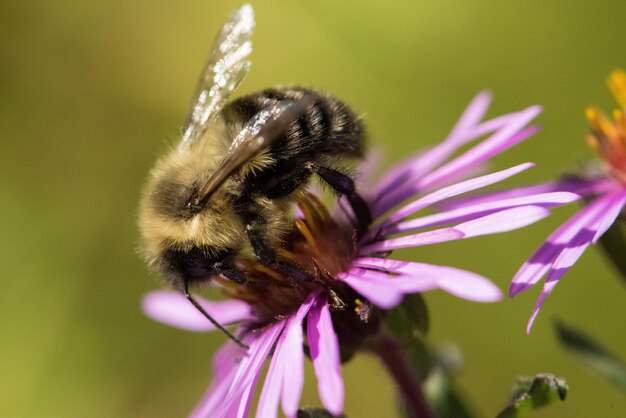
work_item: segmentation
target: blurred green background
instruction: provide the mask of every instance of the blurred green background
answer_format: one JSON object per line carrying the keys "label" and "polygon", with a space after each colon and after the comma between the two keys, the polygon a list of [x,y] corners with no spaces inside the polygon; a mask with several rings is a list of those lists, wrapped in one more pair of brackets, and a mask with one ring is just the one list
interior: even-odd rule
{"label": "blurred green background", "polygon": [[[0,417],[169,417],[186,415],[209,383],[209,357],[225,338],[184,332],[151,322],[140,313],[139,298],[158,285],[136,254],[136,204],[149,167],[179,131],[196,80],[217,30],[239,1],[86,1],[66,0],[26,2],[0,1],[0,197],[2,289],[0,297]],[[254,1],[257,17],[253,69],[239,92],[244,93],[281,83],[296,83],[332,91],[366,115],[372,146],[385,148],[388,164],[443,137],[474,94],[487,87],[496,94],[491,116],[539,103],[545,107],[541,134],[496,159],[494,168],[500,169],[529,160],[539,166],[508,184],[521,184],[551,179],[592,155],[583,141],[587,128],[582,109],[589,104],[613,107],[604,79],[613,68],[626,66],[626,2],[601,0],[594,2],[494,1],[325,1]],[[432,341],[438,344],[453,342],[463,347],[465,365],[459,380],[476,409],[492,417],[503,405],[514,376],[547,371],[568,377],[572,392],[565,402],[533,415],[537,417],[619,417],[626,411],[626,398],[614,388],[584,371],[555,341],[552,322],[558,317],[589,332],[617,353],[624,354],[624,286],[596,249],[591,249],[561,283],[543,309],[530,337],[523,330],[539,289],[493,305],[473,304],[436,291],[425,296],[432,311]],[[490,277],[502,288],[548,233],[576,210],[574,206],[558,210],[555,216],[523,231],[403,253],[407,257],[466,268]],[[349,417],[393,416],[393,386],[375,360],[362,356],[344,368],[347,388],[346,412]],[[315,383],[309,372],[303,403],[318,405]]]}

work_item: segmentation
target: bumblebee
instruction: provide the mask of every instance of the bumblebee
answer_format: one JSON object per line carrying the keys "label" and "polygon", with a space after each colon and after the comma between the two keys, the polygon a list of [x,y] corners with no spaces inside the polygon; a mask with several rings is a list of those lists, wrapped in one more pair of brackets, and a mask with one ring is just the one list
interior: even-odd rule
{"label": "bumblebee", "polygon": [[230,17],[218,36],[196,90],[180,142],[158,161],[152,171],[140,204],[139,217],[142,253],[150,266],[161,273],[171,286],[181,291],[192,304],[217,327],[238,341],[205,312],[189,293],[190,285],[210,280],[212,276],[221,275],[238,283],[247,283],[246,274],[237,261],[252,256],[261,264],[295,280],[311,281],[312,277],[300,267],[279,257],[277,253],[283,238],[293,225],[291,211],[294,201],[315,175],[339,194],[346,196],[360,228],[371,222],[370,210],[357,192],[348,168],[348,162],[362,158],[364,151],[364,129],[361,119],[342,101],[310,89],[282,87],[269,89],[229,101],[229,97],[249,70],[254,14],[251,6],[245,5]]}

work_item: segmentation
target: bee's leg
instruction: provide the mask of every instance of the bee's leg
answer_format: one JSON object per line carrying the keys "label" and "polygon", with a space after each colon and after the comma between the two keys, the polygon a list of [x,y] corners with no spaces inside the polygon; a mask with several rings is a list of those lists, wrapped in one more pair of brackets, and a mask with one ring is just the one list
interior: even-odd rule
{"label": "bee's leg", "polygon": [[287,277],[289,277],[297,281],[313,282],[315,280],[314,277],[300,267],[292,263],[287,262],[283,261],[278,261],[275,270]]}
{"label": "bee's leg", "polygon": [[268,190],[263,192],[264,195],[271,199],[276,199],[288,196],[297,190],[302,185],[309,180],[312,174],[310,167],[304,167],[283,180]]}
{"label": "bee's leg", "polygon": [[229,338],[242,348],[247,349],[250,348],[238,338],[226,329],[210,315],[206,311],[191,295],[189,291],[189,284],[190,280],[186,278],[183,281],[183,293],[186,299],[207,319],[219,330],[225,334]]}
{"label": "bee's leg", "polygon": [[338,171],[325,167],[316,165],[308,162],[305,166],[264,193],[268,197],[272,199],[288,196],[300,187],[304,183],[308,180],[311,174],[315,173],[338,193],[345,195],[355,215],[357,224],[356,227],[362,233],[372,222],[371,213],[367,204],[361,196],[356,191],[354,181],[348,176]]}
{"label": "bee's leg", "polygon": [[228,279],[234,282],[239,284],[243,284],[247,281],[246,277],[245,272],[236,266],[232,261],[227,259],[213,264],[213,270],[217,273],[222,275]]}
{"label": "bee's leg", "polygon": [[353,180],[348,176],[340,172],[330,168],[315,165],[311,165],[311,169],[323,180],[336,191],[341,194],[345,195],[357,219],[359,230],[364,231],[372,222],[372,218],[370,210],[364,199],[356,192],[356,188]]}
{"label": "bee's leg", "polygon": [[259,216],[260,211],[252,205],[242,216],[246,221],[246,231],[253,251],[256,258],[259,263],[297,281],[304,281],[308,282],[315,281],[313,277],[301,267],[294,263],[283,260],[281,261],[267,238],[267,223],[263,217]]}

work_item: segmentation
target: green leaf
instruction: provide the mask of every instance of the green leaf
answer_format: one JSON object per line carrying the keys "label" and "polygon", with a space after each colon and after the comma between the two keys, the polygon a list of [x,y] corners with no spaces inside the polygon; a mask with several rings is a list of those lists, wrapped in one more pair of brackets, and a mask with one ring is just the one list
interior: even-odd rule
{"label": "green leaf", "polygon": [[622,390],[626,390],[626,365],[620,360],[596,342],[590,337],[579,331],[558,321],[555,326],[559,340],[566,348],[576,354],[580,359],[590,370],[613,384]]}
{"label": "green leaf", "polygon": [[547,406],[557,400],[563,401],[567,395],[568,387],[564,379],[556,377],[550,374],[540,374],[532,378],[526,377],[518,378],[515,386],[512,391],[511,398],[509,405],[497,415],[497,418],[518,418],[526,416],[532,411],[541,407]]}
{"label": "green leaf", "polygon": [[626,232],[622,222],[619,218],[602,236],[599,241],[606,255],[612,262],[617,269],[621,274],[623,280],[626,281]]}
{"label": "green leaf", "polygon": [[346,416],[342,415],[338,417],[334,416],[324,409],[320,408],[304,408],[298,410],[297,414],[297,418],[346,418]]}

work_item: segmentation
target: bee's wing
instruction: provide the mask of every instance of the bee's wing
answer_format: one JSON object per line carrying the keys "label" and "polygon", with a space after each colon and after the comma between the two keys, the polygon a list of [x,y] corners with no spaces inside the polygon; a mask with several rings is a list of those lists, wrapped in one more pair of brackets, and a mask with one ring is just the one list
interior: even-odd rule
{"label": "bee's wing", "polygon": [[301,116],[314,102],[313,96],[306,96],[296,101],[285,100],[260,111],[251,118],[235,138],[226,154],[215,172],[200,190],[198,194],[198,205],[202,206],[206,204],[212,193],[216,190],[233,174],[244,164],[255,156],[275,143],[287,127]]}
{"label": "bee's wing", "polygon": [[252,50],[251,38],[255,23],[252,6],[246,4],[232,14],[222,29],[215,42],[207,63],[196,88],[187,119],[183,127],[183,133],[181,147],[193,142],[202,135],[206,128],[219,113],[229,96],[241,82],[249,70],[250,66],[249,56]]}

